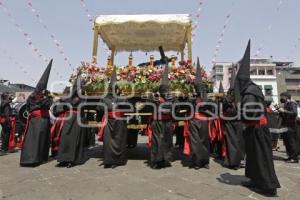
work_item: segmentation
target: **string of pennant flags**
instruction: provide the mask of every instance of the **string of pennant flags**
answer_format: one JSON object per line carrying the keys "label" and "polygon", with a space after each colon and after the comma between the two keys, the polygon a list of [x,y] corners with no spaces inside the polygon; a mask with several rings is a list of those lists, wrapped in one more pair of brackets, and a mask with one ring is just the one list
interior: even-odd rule
{"label": "string of pennant flags", "polygon": [[49,62],[48,58],[42,53],[41,52],[34,44],[28,32],[25,31],[16,20],[8,9],[4,4],[2,0],[0,0],[0,6],[4,12],[8,17],[10,21],[16,28],[20,34],[24,37],[25,37],[26,41],[27,44],[37,57],[41,59],[45,62]]}
{"label": "string of pennant flags", "polygon": [[197,28],[198,28],[201,15],[202,9],[203,9],[203,5],[205,1],[204,0],[200,0],[198,3],[198,7],[199,6],[194,16],[193,15],[192,13],[191,16],[191,17],[195,17],[196,20],[193,22],[192,29],[192,39],[193,37],[193,40],[196,35]]}
{"label": "string of pennant flags", "polygon": [[32,13],[37,19],[37,20],[46,31],[48,32],[49,36],[54,44],[55,44],[56,48],[58,48],[59,54],[63,56],[63,59],[66,64],[70,67],[72,67],[72,64],[70,63],[70,59],[66,56],[64,50],[63,45],[59,42],[54,33],[51,33],[48,27],[44,21],[42,20],[41,15],[38,11],[33,5],[32,1],[31,0],[27,0],[27,4],[29,8]]}
{"label": "string of pennant flags", "polygon": [[8,54],[7,50],[3,49],[2,50],[2,54],[8,58],[11,63],[12,63],[19,68],[20,71],[25,74],[27,78],[28,77],[31,81],[35,82],[37,80],[35,80],[31,77],[29,72],[25,69],[27,68],[25,67],[12,56],[9,54]]}
{"label": "string of pennant flags", "polygon": [[288,61],[290,60],[292,56],[295,52],[299,46],[300,41],[300,37],[298,38],[297,39],[294,43],[290,51],[289,50],[289,54],[286,58],[287,62]]}
{"label": "string of pennant flags", "polygon": [[[93,16],[90,12],[88,8],[87,4],[84,0],[80,0],[80,4],[87,17],[89,22],[92,23],[93,23],[93,19],[92,15]],[[108,57],[110,55],[110,51],[108,47],[105,45],[104,44],[104,49],[106,52]],[[103,43],[105,44],[104,41]]]}
{"label": "string of pennant flags", "polygon": [[[9,19],[12,24],[16,27],[18,31],[25,39],[28,46],[38,58],[42,60],[47,63],[49,62],[49,60],[42,52],[41,54],[41,50],[39,50],[33,42],[32,38],[31,38],[29,33],[24,30],[11,13],[8,9],[4,4],[2,0],[0,0],[0,6]],[[52,69],[59,78],[62,79],[63,77],[56,69],[54,66]]]}
{"label": "string of pennant flags", "polygon": [[[25,39],[28,46],[38,58],[43,60],[45,62],[49,62],[49,60],[45,54],[43,54],[41,50],[34,44],[30,34],[23,29],[9,10],[5,5],[3,0],[0,0],[0,6],[9,19],[9,20],[15,27],[18,31]],[[72,63],[71,65],[70,60],[66,55],[62,43],[57,39],[56,35],[51,32],[49,28],[45,22],[42,18],[40,13],[33,4],[31,0],[26,0],[27,5],[30,10],[42,27],[47,31],[50,38],[55,45],[58,50],[59,54],[63,57],[64,62],[69,66],[72,67]],[[219,35],[213,54],[212,61],[210,62],[214,63],[220,51],[222,45],[224,41],[224,37],[230,22],[232,18],[232,14],[233,10],[236,0],[233,0],[231,6],[230,10],[226,16],[221,32]],[[196,13],[189,15],[195,19],[192,25],[192,38],[196,37],[196,32],[199,26],[200,17],[203,10],[203,5],[205,4],[205,0],[198,0],[198,5]],[[93,18],[91,13],[85,0],[79,0],[81,6],[87,17],[89,22],[93,24]],[[289,54],[285,59],[289,60],[294,52],[299,46],[300,38],[298,38],[295,42]],[[259,55],[263,49],[265,40],[262,40],[255,54],[255,57],[259,56]],[[276,11],[279,12],[283,4],[283,0],[279,0],[277,4]],[[273,27],[271,23],[267,28],[268,34],[272,29]],[[52,68],[60,78],[63,78],[55,68]],[[109,56],[109,49],[105,44],[104,48]],[[20,63],[14,61],[14,63],[18,63],[20,66]]]}
{"label": "string of pennant flags", "polygon": [[235,5],[236,0],[232,1],[230,10],[226,16],[224,25],[223,26],[220,34],[218,38],[217,44],[214,51],[211,63],[212,63],[213,66],[214,62],[216,62],[216,59],[219,52],[221,48],[221,44],[222,46],[224,36],[230,22],[232,15],[233,9]]}
{"label": "string of pennant flags", "polygon": [[[255,54],[254,57],[258,57],[262,51],[264,46],[265,40],[262,40],[262,41],[259,45],[258,49],[257,49]],[[283,4],[283,0],[279,0],[277,4],[276,11],[278,13],[279,13],[280,9]],[[270,34],[272,30],[273,26],[274,25],[270,24],[268,25],[266,30],[267,34]]]}
{"label": "string of pennant flags", "polygon": [[90,13],[89,8],[88,10],[87,5],[85,1],[84,0],[80,0],[80,2],[81,6],[86,14],[87,17],[90,23],[94,22],[93,21],[92,15]]}

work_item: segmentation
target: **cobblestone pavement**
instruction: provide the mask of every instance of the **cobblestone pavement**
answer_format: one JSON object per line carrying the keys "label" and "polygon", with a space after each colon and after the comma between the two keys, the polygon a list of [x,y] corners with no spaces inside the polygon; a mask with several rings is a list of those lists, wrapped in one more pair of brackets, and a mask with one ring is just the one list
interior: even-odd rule
{"label": "cobblestone pavement", "polygon": [[[172,167],[160,170],[153,170],[148,167],[146,163],[148,152],[146,145],[142,143],[136,148],[128,151],[129,159],[127,166],[111,169],[104,169],[100,166],[102,147],[100,146],[86,152],[90,157],[89,161],[83,165],[68,169],[55,167],[56,161],[51,161],[36,168],[19,168],[19,153],[15,153],[0,157],[0,199],[40,200],[46,199],[61,200],[90,200],[94,199],[113,200],[121,200],[125,199],[132,200],[162,200],[166,199],[173,200],[203,199],[207,200],[214,199],[230,200],[241,199],[268,199],[241,186],[241,181],[247,180],[243,175],[245,169],[235,170],[231,170],[221,167],[219,163],[211,159],[211,167],[209,170],[205,169],[196,170],[183,167],[179,160],[173,163]],[[285,157],[284,151],[280,151],[274,154],[276,170],[282,187],[279,191],[279,199],[297,200],[300,196],[300,164],[285,164],[282,159]],[[284,146],[280,149],[284,150]]]}

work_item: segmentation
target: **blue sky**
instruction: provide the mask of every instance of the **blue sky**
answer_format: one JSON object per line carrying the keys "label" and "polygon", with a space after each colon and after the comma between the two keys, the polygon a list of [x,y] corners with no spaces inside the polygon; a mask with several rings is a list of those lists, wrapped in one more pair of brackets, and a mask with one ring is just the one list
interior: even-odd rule
{"label": "blue sky", "polygon": [[[296,42],[300,36],[300,28],[299,24],[300,14],[299,10],[300,6],[300,0],[203,0],[204,4],[201,11],[197,30],[193,45],[193,53],[194,59],[199,56],[202,64],[210,68],[213,55],[215,49],[227,15],[231,13],[231,19],[228,25],[216,61],[236,61],[241,58],[248,39],[252,38],[252,55],[254,55],[257,49],[262,45],[261,57],[272,57],[277,60],[285,59],[289,56],[299,67],[300,63],[300,41]],[[41,1],[32,0],[33,5],[37,10],[48,27],[49,31],[54,34],[63,47],[66,55],[75,69],[83,61],[91,61],[92,35],[92,27],[81,5],[80,0],[45,0]],[[31,85],[35,84],[46,65],[44,61],[36,56],[29,47],[26,40],[9,19],[0,7],[0,77],[11,80],[11,82],[24,82]],[[175,14],[179,13],[196,14],[199,7],[199,0],[85,0],[90,13],[94,16],[102,14]],[[48,58],[54,58],[54,72],[51,76],[51,81],[67,80],[72,71],[72,67],[67,66],[50,37],[48,32],[44,29],[34,16],[27,5],[27,0],[0,0],[4,4],[24,30],[28,33],[36,47]],[[116,64],[121,65],[127,63],[128,53],[119,53],[116,58]],[[133,54],[136,64],[148,60],[148,56],[141,52]],[[101,59],[100,64],[104,64],[107,55],[104,49],[100,49]],[[20,63],[28,73],[21,72],[13,61]],[[12,61],[9,56],[14,57]]]}

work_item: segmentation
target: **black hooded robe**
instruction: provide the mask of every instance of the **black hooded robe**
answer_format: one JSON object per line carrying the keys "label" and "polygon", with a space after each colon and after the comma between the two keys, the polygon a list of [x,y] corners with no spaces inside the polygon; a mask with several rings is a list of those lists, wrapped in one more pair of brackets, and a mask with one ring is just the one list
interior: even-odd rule
{"label": "black hooded robe", "polygon": [[228,118],[228,120],[224,119],[222,120],[224,129],[224,132],[227,150],[227,154],[224,161],[224,165],[230,168],[232,168],[239,167],[242,160],[244,159],[245,155],[245,145],[244,141],[243,132],[244,127],[241,121],[237,119],[229,119],[237,116],[237,110],[234,105],[234,104],[227,101],[226,101],[224,102],[223,103],[223,108],[224,112],[223,115]]}
{"label": "black hooded robe", "polygon": [[[120,110],[124,105],[120,105],[125,102],[123,100],[115,98],[113,95],[109,94],[100,102],[107,106],[107,112],[109,113],[104,113],[104,117],[107,116],[106,124],[101,131],[101,126],[99,129],[99,137],[101,134],[103,138],[99,138],[99,140],[103,140],[103,155],[104,153],[103,161],[103,165],[125,165],[127,162],[127,154],[126,156],[127,148],[127,124],[126,120],[115,119],[112,113],[117,112],[118,107]],[[115,103],[117,104],[120,103],[117,108],[113,108]],[[103,107],[99,107],[98,109],[103,111]],[[119,116],[122,117],[124,116]]]}
{"label": "black hooded robe", "polygon": [[[197,107],[199,110],[195,110],[195,116],[191,119],[185,122],[185,129],[188,129],[189,133],[187,138],[184,139],[186,140],[190,139],[190,153],[187,153],[186,144],[187,140],[185,143],[184,152],[186,154],[190,154],[188,155],[190,166],[191,167],[204,167],[204,166],[209,164],[210,152],[209,132],[208,125],[208,119],[209,115],[206,112],[206,107],[202,106]],[[195,109],[198,103],[196,102],[201,102],[200,98],[199,97],[193,100],[190,100]],[[185,137],[187,136],[186,132],[185,134],[184,133]]]}
{"label": "black hooded robe", "polygon": [[[262,120],[258,121],[246,121],[244,115],[243,117],[246,128],[244,132],[246,152],[246,165],[245,174],[259,189],[266,190],[281,188],[275,172],[273,160],[272,149],[272,137],[270,132],[267,126],[267,121],[265,117],[265,113],[251,112],[246,112],[248,116],[256,117],[261,116],[265,121]],[[259,103],[264,106],[264,97],[259,87],[253,83],[251,81],[241,93],[242,97],[242,108],[247,103]],[[247,106],[247,108],[252,109],[257,109],[257,106]]]}
{"label": "black hooded robe", "polygon": [[[157,164],[162,167],[167,165],[173,161],[173,127],[171,113],[171,104],[175,101],[172,99],[165,99],[160,96],[160,100],[152,99],[149,100],[153,103],[157,105],[158,113],[154,112],[151,118],[148,123],[148,130],[147,130],[149,138],[150,154],[150,166]],[[162,101],[168,103],[166,102],[172,103],[170,104],[160,105]],[[159,112],[161,112],[161,117],[159,116]]]}
{"label": "black hooded robe", "polygon": [[11,130],[10,116],[12,113],[11,108],[9,102],[10,101],[6,101],[2,100],[0,107],[0,112],[1,122],[2,130],[1,137],[2,143],[1,150],[6,152],[7,150],[8,152],[9,145],[9,141]]}
{"label": "black hooded robe", "polygon": [[40,116],[36,117],[33,115],[29,119],[27,126],[27,133],[25,129],[25,132],[23,141],[23,145],[21,153],[20,164],[21,166],[32,165],[38,165],[44,162],[48,161],[49,152],[50,144],[50,125],[49,110],[52,103],[52,98],[45,96],[40,99],[36,99],[35,95],[31,95],[27,101],[27,110],[30,114],[39,111],[45,112]]}
{"label": "black hooded robe", "polygon": [[87,128],[80,126],[78,121],[78,117],[83,120],[82,114],[77,108],[80,102],[79,98],[75,97],[70,100],[71,101],[72,109],[68,110],[65,115],[64,124],[62,131],[59,145],[59,149],[57,157],[57,161],[60,163],[67,163],[77,165],[83,164],[87,161],[87,157],[85,155],[85,139],[87,132]]}

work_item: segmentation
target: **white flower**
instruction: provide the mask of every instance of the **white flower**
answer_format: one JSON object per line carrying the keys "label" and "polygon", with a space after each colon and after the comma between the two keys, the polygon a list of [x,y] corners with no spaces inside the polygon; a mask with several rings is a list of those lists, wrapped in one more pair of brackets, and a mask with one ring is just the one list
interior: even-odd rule
{"label": "white flower", "polygon": [[85,73],[84,72],[81,76],[82,78],[86,78],[88,75]]}

